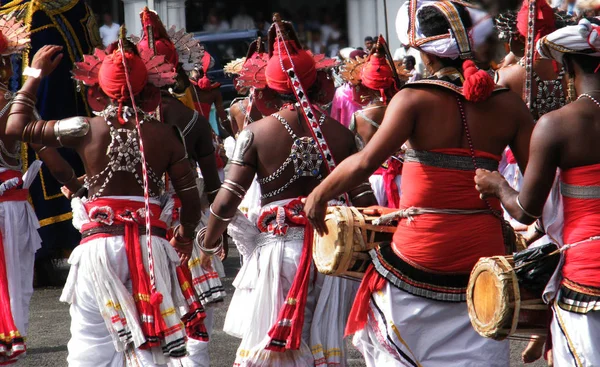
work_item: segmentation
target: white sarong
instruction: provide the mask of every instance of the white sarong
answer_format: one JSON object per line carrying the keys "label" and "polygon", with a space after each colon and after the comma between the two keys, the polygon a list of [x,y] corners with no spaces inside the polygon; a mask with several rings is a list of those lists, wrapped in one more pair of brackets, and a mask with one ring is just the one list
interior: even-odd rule
{"label": "white sarong", "polygon": [[599,350],[600,334],[600,312],[590,312],[586,314],[581,314],[563,310],[555,303],[552,308],[553,310],[553,319],[551,325],[553,362],[556,367],[570,366],[583,367],[587,367],[600,366],[600,354]]}
{"label": "white sarong", "polygon": [[10,201],[0,202],[0,230],[3,242],[12,316],[16,327],[24,338],[27,334],[29,319],[29,306],[33,291],[33,282],[35,254],[41,247],[41,239],[38,233],[39,223],[33,209],[27,200],[22,201]]}
{"label": "white sarong", "polygon": [[[71,325],[71,338],[68,344],[68,362],[70,366],[85,367],[109,366],[114,367],[124,366],[125,360],[130,365],[152,366],[165,365],[171,359],[164,355],[160,347],[154,347],[149,350],[138,349],[146,340],[141,329],[139,317],[134,301],[124,235],[92,239],[76,247],[69,260],[71,267],[69,275],[60,301],[70,303]],[[156,288],[164,296],[160,308],[168,327],[183,327],[180,320],[187,311],[187,304],[177,280],[176,268],[180,261],[178,255],[168,241],[158,236],[152,236],[152,242]],[[86,217],[85,208],[81,205],[77,207],[74,200],[74,217],[78,226]],[[141,234],[140,241],[145,268],[148,267],[147,259],[146,236]],[[105,197],[101,199],[124,200],[143,202],[143,197]],[[166,337],[166,342],[183,338],[184,330],[180,330]],[[158,204],[158,200],[151,203]]]}
{"label": "white sarong", "polygon": [[387,281],[382,291],[372,294],[367,324],[364,329],[356,333],[353,340],[354,345],[364,356],[368,367],[413,367],[417,366],[430,367],[446,367],[450,366],[471,367],[509,367],[509,341],[500,342],[480,336],[471,326],[466,303],[455,303],[436,301],[412,295],[395,287]]}
{"label": "white sarong", "polygon": [[[233,284],[236,288],[225,320],[224,331],[229,334],[243,339],[236,355],[234,366],[304,367],[309,366],[346,366],[346,353],[343,335],[346,322],[358,283],[338,278],[324,276],[311,269],[311,277],[306,305],[301,347],[298,351],[273,352],[264,350],[269,338],[267,334],[278,318],[279,312],[284,303],[298,269],[303,246],[304,234],[304,227],[290,227],[285,235],[279,236],[267,233],[254,234],[254,243],[244,245],[243,252],[249,252],[240,271]],[[240,230],[248,225],[239,219],[232,221],[229,233],[243,235],[233,239],[237,242],[252,240],[248,230]],[[285,200],[266,205],[263,210],[287,204],[290,200]]]}

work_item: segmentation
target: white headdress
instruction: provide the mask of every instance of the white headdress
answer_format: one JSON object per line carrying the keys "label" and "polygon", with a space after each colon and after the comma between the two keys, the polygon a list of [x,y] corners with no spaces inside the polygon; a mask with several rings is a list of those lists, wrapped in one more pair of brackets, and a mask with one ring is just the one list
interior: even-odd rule
{"label": "white headdress", "polygon": [[587,19],[581,19],[578,25],[568,26],[555,31],[539,40],[537,44],[537,48],[538,52],[542,57],[552,59],[562,63],[565,54],[581,54],[596,57],[600,57],[600,26],[592,23]]}
{"label": "white headdress", "polygon": [[[485,42],[492,33],[494,29],[493,21],[490,15],[483,11],[475,9],[472,4],[465,1],[456,0],[450,1],[420,0],[411,0],[404,3],[399,11],[396,21],[396,25],[398,36],[402,44],[409,45],[424,52],[440,57],[455,59],[459,57],[463,59],[471,58],[473,50]],[[425,6],[434,6],[445,16],[451,26],[450,32],[444,35],[439,35],[431,37],[427,37],[421,32],[417,14]],[[473,27],[466,29],[463,25],[454,4],[459,4],[465,6],[471,17]]]}

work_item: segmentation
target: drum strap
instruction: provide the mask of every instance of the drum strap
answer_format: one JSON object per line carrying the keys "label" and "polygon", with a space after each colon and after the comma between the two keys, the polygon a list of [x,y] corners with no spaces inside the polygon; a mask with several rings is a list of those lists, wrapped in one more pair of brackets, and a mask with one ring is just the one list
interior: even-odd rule
{"label": "drum strap", "polygon": [[[519,282],[516,275],[515,271],[509,271],[512,281],[514,298],[514,308],[512,322],[510,331],[508,335],[513,335],[518,327],[519,316],[521,305],[521,299],[520,295]],[[502,262],[506,269],[512,269],[512,265],[507,261],[505,257],[499,255],[498,259]]]}
{"label": "drum strap", "polygon": [[490,210],[486,209],[462,210],[464,209],[448,209],[426,208],[410,207],[410,208],[397,211],[382,216],[373,222],[374,225],[388,225],[397,219],[406,218],[409,223],[414,220],[415,216],[426,214],[438,214],[461,215],[493,214]]}

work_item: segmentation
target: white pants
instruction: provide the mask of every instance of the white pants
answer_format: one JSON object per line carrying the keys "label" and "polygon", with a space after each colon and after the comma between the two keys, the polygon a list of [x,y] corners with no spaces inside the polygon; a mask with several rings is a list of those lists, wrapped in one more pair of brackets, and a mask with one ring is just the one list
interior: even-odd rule
{"label": "white pants", "polygon": [[555,304],[553,308],[554,315],[551,325],[554,367],[569,367],[571,366],[584,367],[600,366],[600,312],[590,312],[586,314],[580,314],[563,310]]}
{"label": "white pants", "polygon": [[388,282],[381,292],[374,293],[371,298],[368,321],[365,328],[354,335],[353,343],[365,358],[368,367],[483,367],[509,367],[509,341],[500,342],[482,337],[472,328],[468,315],[466,303],[455,303],[436,301],[412,295],[395,287]]}

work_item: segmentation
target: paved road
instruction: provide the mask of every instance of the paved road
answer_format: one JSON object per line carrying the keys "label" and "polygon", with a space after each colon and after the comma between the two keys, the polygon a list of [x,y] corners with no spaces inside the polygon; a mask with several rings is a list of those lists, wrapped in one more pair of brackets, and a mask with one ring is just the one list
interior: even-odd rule
{"label": "paved road", "polygon": [[[28,356],[19,366],[32,367],[66,367],[67,343],[70,336],[69,329],[70,318],[67,305],[58,302],[61,290],[54,288],[36,289],[32,300],[31,311],[30,332],[28,338]],[[225,334],[222,329],[226,309],[222,307],[216,311],[216,325],[210,347],[211,367],[229,367],[233,365],[234,356],[239,340]],[[234,276],[239,268],[239,259],[233,250],[231,256],[225,263],[226,272],[230,276],[223,280],[230,298],[233,291],[231,284]],[[514,341],[511,345],[511,367],[521,366],[520,353],[524,347],[524,343]],[[364,366],[359,353],[350,347],[351,352],[350,359],[350,367]],[[542,361],[528,366],[537,367],[546,366]]]}

